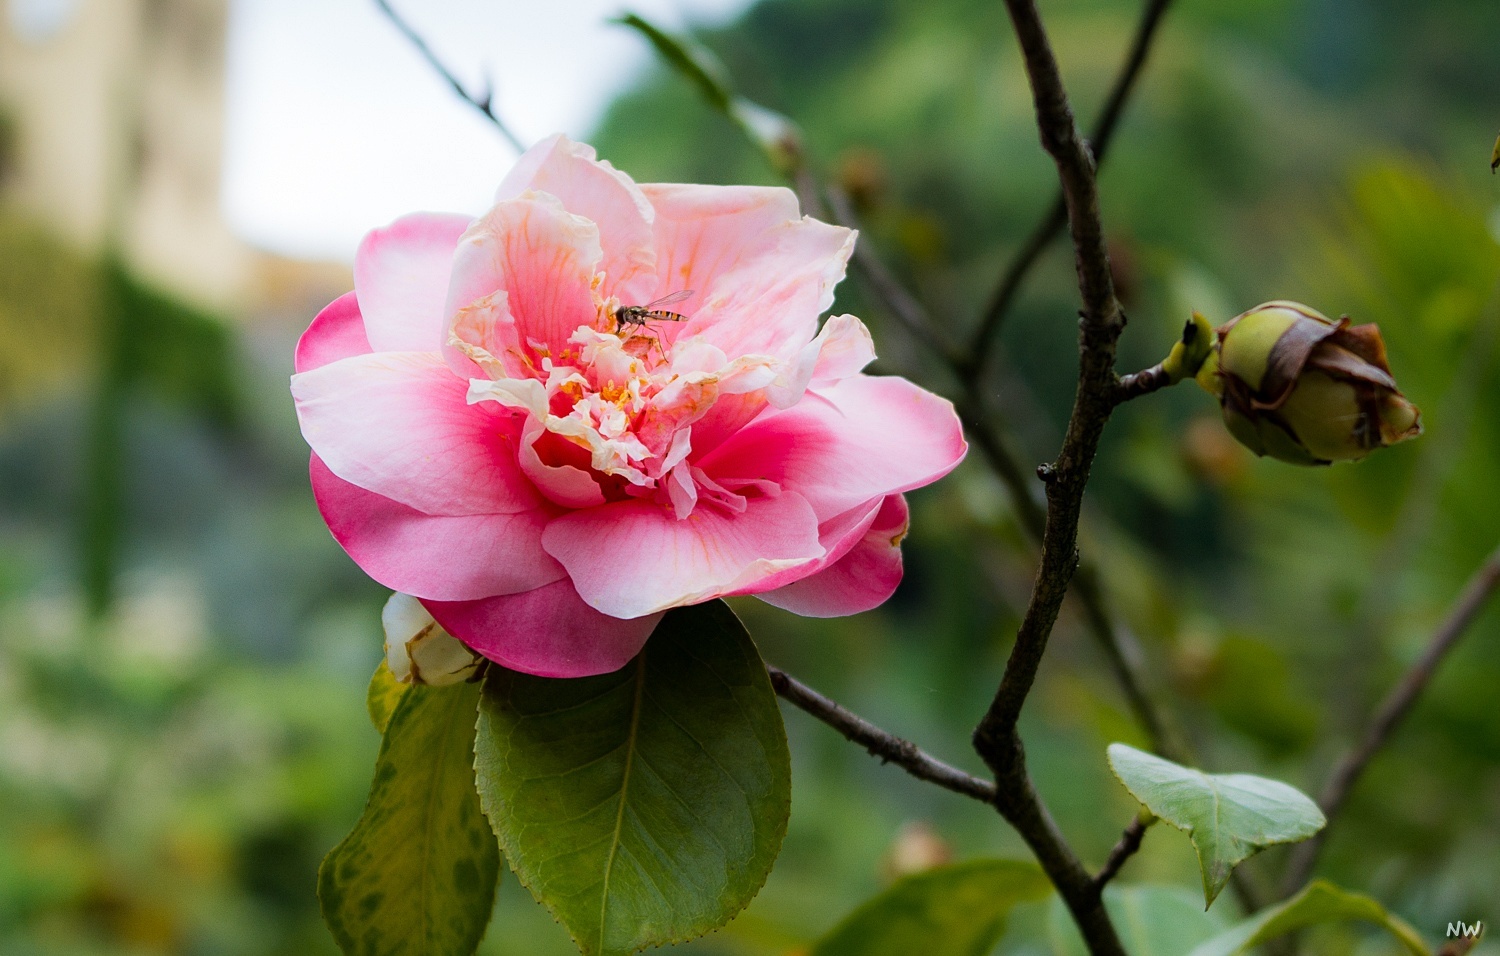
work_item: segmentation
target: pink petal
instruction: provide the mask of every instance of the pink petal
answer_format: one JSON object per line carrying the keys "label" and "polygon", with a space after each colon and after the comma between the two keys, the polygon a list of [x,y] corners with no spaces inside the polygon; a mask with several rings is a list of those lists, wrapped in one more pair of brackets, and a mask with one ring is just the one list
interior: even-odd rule
{"label": "pink petal", "polygon": [[811,378],[811,384],[826,386],[858,374],[876,358],[872,335],[856,316],[846,314],[828,318],[817,339],[820,345]]}
{"label": "pink petal", "polygon": [[861,541],[877,518],[885,499],[878,498],[821,523],[818,530],[819,542],[826,552],[821,558],[771,575],[735,593],[740,594],[758,594],[778,589],[815,574],[838,561]]}
{"label": "pink petal", "polygon": [[849,615],[874,608],[889,598],[902,579],[902,559],[899,545],[908,527],[908,511],[904,498],[898,494],[885,498],[876,519],[856,545],[838,561],[817,573],[775,590],[759,594],[761,600],[800,615],[810,617],[832,617]]}
{"label": "pink petal", "polygon": [[497,203],[520,197],[528,189],[555,195],[569,212],[586,218],[597,224],[603,253],[601,268],[607,275],[602,294],[618,296],[624,304],[643,304],[656,284],[656,257],[652,236],[653,208],[633,181],[606,161],[597,161],[594,149],[558,134],[533,146],[518,161],[496,192]]}
{"label": "pink petal", "polygon": [[800,350],[796,357],[782,365],[778,376],[764,391],[770,404],[779,409],[789,408],[799,401],[811,383],[829,385],[858,373],[875,358],[872,336],[856,316],[846,314],[829,318],[815,338]]}
{"label": "pink petal", "polygon": [[447,335],[445,304],[455,247],[471,220],[465,215],[417,213],[403,217],[384,228],[371,231],[362,241],[355,258],[353,283],[373,351],[437,351]]}
{"label": "pink petal", "polygon": [[701,185],[690,184],[641,184],[639,188],[655,210],[654,234],[656,246],[658,285],[651,293],[654,298],[684,289],[696,290],[697,294],[673,309],[690,316],[702,306],[713,280],[750,261],[751,246],[746,243],[775,227],[801,219],[798,201],[792,190],[777,187]]}
{"label": "pink petal", "polygon": [[292,377],[292,390],[305,439],[333,473],[353,484],[431,515],[511,514],[535,508],[540,499],[516,463],[516,441],[521,424],[515,415],[494,403],[467,404],[468,383],[451,372],[438,353],[387,352],[351,357]]}
{"label": "pink petal", "polygon": [[633,618],[739,591],[766,577],[823,556],[813,510],[798,495],[784,492],[778,497],[750,498],[745,512],[731,515],[716,507],[701,503],[688,520],[678,520],[669,506],[640,500],[623,501],[563,515],[552,522],[543,533],[543,547],[563,564],[583,600],[604,613],[623,618]]}
{"label": "pink petal", "polygon": [[534,418],[527,419],[518,447],[519,465],[524,473],[544,496],[555,503],[568,508],[586,508],[603,504],[605,499],[598,483],[588,470],[568,464],[548,464],[542,461],[535,447],[537,441],[550,437],[541,423]]}
{"label": "pink petal", "polygon": [[294,372],[307,371],[353,355],[368,354],[371,350],[355,294],[351,292],[340,296],[319,312],[297,343],[294,355]]}
{"label": "pink petal", "polygon": [[817,332],[817,319],[833,302],[833,287],[841,280],[855,239],[853,231],[798,216],[796,197],[786,189],[665,184],[646,184],[641,187],[656,210],[657,270],[659,281],[656,296],[691,288],[697,294],[676,309],[691,318],[676,338],[698,335],[722,349],[731,359],[748,354],[765,354],[788,360],[797,354]]}
{"label": "pink petal", "polygon": [[731,358],[752,354],[771,355],[785,360],[793,357],[816,335],[818,317],[832,305],[835,286],[841,281],[856,238],[852,231],[808,218],[776,227],[751,244],[752,261],[731,272],[718,276],[710,285],[698,310],[679,334],[698,335],[722,349]]}
{"label": "pink petal", "polygon": [[422,598],[447,601],[464,601],[531,590],[566,577],[563,568],[542,550],[540,539],[549,515],[541,510],[508,515],[433,516],[422,513],[337,478],[315,454],[309,467],[316,502],[334,537],[365,573],[384,586]]}
{"label": "pink petal", "polygon": [[968,450],[951,403],[900,378],[860,375],[820,388],[809,389],[802,401],[788,410],[765,413],[695,463],[718,481],[764,477],[805,498],[824,521],[870,500],[927,485],[953,470]]}
{"label": "pink petal", "polygon": [[599,228],[591,221],[568,213],[554,197],[539,193],[530,193],[498,204],[465,233],[455,254],[446,314],[454,315],[477,300],[503,289],[507,294],[505,304],[523,342],[532,338],[557,356],[568,346],[568,338],[581,326],[594,324],[599,314],[591,281],[602,256]]}
{"label": "pink petal", "polygon": [[485,657],[513,670],[545,677],[573,678],[611,672],[625,665],[638,653],[663,615],[657,613],[627,621],[605,616],[584,603],[567,579],[526,592],[476,601],[450,603],[426,600],[422,602],[441,626]]}

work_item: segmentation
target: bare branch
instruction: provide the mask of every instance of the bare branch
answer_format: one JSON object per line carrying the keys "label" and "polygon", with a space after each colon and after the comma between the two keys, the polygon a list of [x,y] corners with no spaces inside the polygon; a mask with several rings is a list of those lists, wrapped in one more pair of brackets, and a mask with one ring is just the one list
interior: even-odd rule
{"label": "bare branch", "polygon": [[1078,560],[1076,545],[1083,493],[1102,432],[1111,412],[1117,381],[1113,368],[1116,342],[1126,320],[1115,299],[1099,211],[1091,158],[1077,133],[1059,71],[1033,0],[1006,0],[1027,61],[1043,145],[1054,158],[1068,203],[1081,297],[1080,375],[1073,410],[1058,460],[1046,470],[1048,502],[1040,569],[1002,684],[974,737],[982,755],[993,753],[999,760],[1016,749],[1003,743],[1013,732]]}
{"label": "bare branch", "polygon": [[435,71],[439,73],[459,97],[467,102],[484,115],[519,153],[524,153],[526,148],[520,139],[514,134],[493,109],[491,90],[487,87],[482,94],[472,94],[435,54],[420,34],[392,8],[387,0],[374,0],[377,7],[423,57]]}
{"label": "bare branch", "polygon": [[1138,815],[1124,831],[1120,839],[1110,853],[1104,865],[1094,879],[1094,884],[1101,890],[1115,877],[1128,859],[1137,852],[1147,829],[1156,822],[1157,818],[1153,816]]}
{"label": "bare branch", "polygon": [[997,807],[1032,847],[1071,912],[1093,955],[1123,956],[1124,951],[1102,903],[1100,892],[1051,822],[1030,781],[1017,722],[1031,688],[1078,561],[1077,538],[1083,495],[1094,455],[1113,406],[1115,348],[1126,319],[1115,297],[1099,211],[1093,160],[1078,133],[1056,58],[1033,0],[1005,0],[1029,74],[1041,144],[1054,160],[1066,202],[1081,300],[1079,379],[1072,413],[1059,456],[1047,470],[1047,510],[1037,579],[998,690],[973,735],[975,748],[997,776]]}
{"label": "bare branch", "polygon": [[792,677],[784,671],[768,665],[767,670],[774,688],[779,696],[836,730],[847,739],[859,745],[884,762],[897,764],[914,777],[986,803],[994,803],[996,789],[992,783],[966,773],[928,755],[911,742],[887,732]]}
{"label": "bare branch", "polygon": [[[1003,274],[985,309],[969,350],[968,369],[971,375],[980,377],[993,349],[1000,325],[1014,302],[1020,288],[1042,254],[1063,229],[1067,221],[1067,207],[1063,196],[1059,194],[1046,214]],[[1096,165],[1102,163],[1120,119],[1150,52],[1160,23],[1172,0],[1148,0],[1128,54],[1089,140]]]}
{"label": "bare branch", "polygon": [[1329,823],[1319,834],[1296,848],[1282,886],[1283,896],[1290,896],[1304,885],[1312,873],[1322,846],[1364,770],[1390,740],[1401,723],[1430,682],[1446,654],[1454,647],[1500,585],[1500,548],[1496,548],[1471,576],[1442,623],[1434,633],[1421,657],[1410,667],[1381,703],[1359,743],[1338,762],[1318,800]]}

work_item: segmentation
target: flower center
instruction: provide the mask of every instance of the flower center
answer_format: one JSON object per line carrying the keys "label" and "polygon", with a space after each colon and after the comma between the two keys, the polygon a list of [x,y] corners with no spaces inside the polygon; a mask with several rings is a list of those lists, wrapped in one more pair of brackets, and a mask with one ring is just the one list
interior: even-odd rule
{"label": "flower center", "polygon": [[[768,356],[746,356],[730,361],[719,348],[693,338],[677,341],[648,326],[611,321],[616,313],[601,306],[599,323],[579,327],[554,354],[541,343],[527,342],[529,356],[519,377],[509,374],[471,381],[470,401],[491,400],[528,412],[527,437],[541,475],[532,474],[544,492],[549,494],[548,479],[585,472],[606,500],[651,499],[673,509],[679,518],[686,518],[701,501],[734,512],[745,510],[747,497],[780,493],[773,483],[759,480],[717,481],[692,463],[693,426],[709,415],[722,397],[734,396],[741,405],[758,408],[766,401],[759,391],[776,379],[775,360]],[[561,502],[575,503],[572,491]],[[486,370],[499,371],[493,363]]]}

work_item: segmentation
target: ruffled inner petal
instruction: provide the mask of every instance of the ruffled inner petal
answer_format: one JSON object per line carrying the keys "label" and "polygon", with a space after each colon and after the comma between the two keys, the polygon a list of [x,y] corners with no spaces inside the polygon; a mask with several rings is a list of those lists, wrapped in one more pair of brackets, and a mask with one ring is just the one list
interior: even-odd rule
{"label": "ruffled inner petal", "polygon": [[534,146],[513,168],[496,192],[497,203],[517,198],[529,190],[554,195],[568,211],[588,219],[598,225],[602,249],[601,269],[604,274],[601,295],[614,296],[627,304],[645,304],[655,286],[657,254],[653,240],[654,208],[633,180],[606,161],[598,161],[594,149],[558,134]]}
{"label": "ruffled inner petal", "polygon": [[[519,344],[526,349],[526,364],[539,369],[544,358],[561,359],[575,330],[598,323],[600,303],[595,286],[596,268],[602,258],[599,227],[592,221],[569,212],[555,197],[542,193],[529,192],[498,204],[463,235],[455,254],[447,301],[447,314],[452,317],[503,290],[506,294],[505,305]],[[500,342],[478,342],[492,353],[504,350]]]}

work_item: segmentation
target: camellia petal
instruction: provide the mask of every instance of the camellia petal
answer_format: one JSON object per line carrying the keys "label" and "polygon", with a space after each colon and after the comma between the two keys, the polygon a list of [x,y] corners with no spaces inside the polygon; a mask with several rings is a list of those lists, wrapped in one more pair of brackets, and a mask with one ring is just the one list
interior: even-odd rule
{"label": "camellia petal", "polygon": [[535,508],[540,499],[516,461],[516,443],[520,425],[516,416],[492,403],[467,404],[468,383],[453,374],[436,351],[425,353],[377,353],[345,359],[293,377],[292,389],[304,437],[333,473],[358,486],[433,515],[507,514]]}
{"label": "camellia petal", "polygon": [[783,492],[779,496],[749,499],[745,512],[736,514],[701,505],[688,520],[678,520],[672,511],[652,502],[624,501],[566,514],[553,521],[543,534],[543,546],[565,567],[583,599],[594,608],[611,615],[631,618],[734,593],[786,568],[820,558],[825,553],[818,540],[817,521],[810,506],[796,494]]}
{"label": "camellia petal", "polygon": [[878,498],[821,523],[818,529],[819,542],[825,552],[823,556],[815,560],[791,567],[762,579],[735,593],[755,595],[775,590],[818,573],[839,560],[860,542],[876,519],[884,503],[885,498]]}
{"label": "camellia petal", "polygon": [[455,248],[471,221],[469,217],[445,214],[415,213],[368,234],[357,251],[353,270],[355,290],[369,342],[374,351],[429,351],[438,349],[447,335],[445,305]]}
{"label": "camellia petal", "polygon": [[382,585],[417,597],[449,601],[463,601],[530,590],[564,578],[567,572],[541,548],[541,534],[550,516],[541,509],[509,514],[448,516],[428,515],[337,478],[315,454],[311,459],[310,476],[316,502],[335,539],[365,573]]}
{"label": "camellia petal", "polygon": [[838,515],[876,497],[906,491],[933,482],[955,468],[967,451],[958,419],[950,403],[900,378],[857,375],[822,389],[812,390],[792,409],[765,415],[748,425],[697,464],[718,480],[754,476],[769,479],[807,499],[822,519]]}
{"label": "camellia petal", "polygon": [[757,595],[763,601],[800,615],[810,617],[833,617],[854,614],[877,607],[889,598],[901,581],[903,571],[900,544],[908,528],[909,512],[903,495],[892,495],[884,499],[878,514],[859,541],[838,560],[818,572],[789,585]]}
{"label": "camellia petal", "polygon": [[569,339],[579,327],[592,325],[599,315],[592,280],[602,255],[598,225],[570,213],[551,195],[530,192],[499,204],[474,223],[459,242],[447,299],[449,316],[498,290],[506,292],[506,306],[523,342],[536,342],[540,354],[557,357],[568,348]]}
{"label": "camellia petal", "polygon": [[777,225],[754,239],[747,264],[717,277],[698,293],[702,299],[678,337],[699,336],[723,350],[731,359],[744,355],[770,355],[788,362],[816,335],[818,317],[832,305],[835,286],[841,281],[854,246],[855,232],[806,218]]}
{"label": "camellia petal", "polygon": [[752,262],[765,248],[757,239],[774,228],[799,220],[801,215],[796,195],[789,189],[777,187],[676,184],[641,184],[640,188],[655,210],[654,235],[658,284],[651,297],[655,298],[686,289],[698,292],[677,308],[690,317],[706,300],[705,294],[718,278]]}
{"label": "camellia petal", "polygon": [[506,667],[539,676],[565,678],[591,676],[620,669],[637,654],[662,616],[658,613],[627,620],[606,616],[585,603],[566,579],[524,593],[465,602],[422,601],[424,605],[442,627],[486,657]]}
{"label": "camellia petal", "polygon": [[311,370],[341,359],[372,352],[354,292],[350,292],[336,299],[322,310],[299,339],[294,355],[294,370],[298,373]]}
{"label": "camellia petal", "polygon": [[606,162],[597,161],[594,148],[557,134],[530,149],[504,179],[495,196],[497,204],[520,196],[528,190],[554,195],[569,212],[586,218],[598,225],[603,256],[600,267],[607,277],[601,293],[616,296],[626,304],[645,304],[656,284],[656,254],[653,238],[654,209],[635,182]]}

